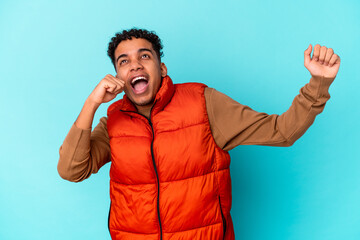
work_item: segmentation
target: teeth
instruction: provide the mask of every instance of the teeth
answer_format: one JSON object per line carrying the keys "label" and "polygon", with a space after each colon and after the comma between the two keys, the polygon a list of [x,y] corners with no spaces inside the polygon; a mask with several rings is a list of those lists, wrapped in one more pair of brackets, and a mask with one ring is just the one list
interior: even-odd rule
{"label": "teeth", "polygon": [[142,79],[147,81],[147,80],[144,76],[141,76],[134,78],[131,83],[132,84],[134,84],[136,81],[141,80],[142,80]]}

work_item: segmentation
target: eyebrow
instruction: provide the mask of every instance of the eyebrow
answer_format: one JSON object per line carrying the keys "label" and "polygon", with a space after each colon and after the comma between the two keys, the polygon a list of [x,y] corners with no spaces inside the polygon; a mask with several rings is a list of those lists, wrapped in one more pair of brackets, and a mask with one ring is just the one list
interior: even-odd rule
{"label": "eyebrow", "polygon": [[[146,48],[140,48],[139,50],[138,48],[138,53],[144,52],[144,51],[152,53],[152,51],[150,49]],[[119,59],[125,57],[129,56],[126,54],[121,54],[116,60],[117,63]]]}

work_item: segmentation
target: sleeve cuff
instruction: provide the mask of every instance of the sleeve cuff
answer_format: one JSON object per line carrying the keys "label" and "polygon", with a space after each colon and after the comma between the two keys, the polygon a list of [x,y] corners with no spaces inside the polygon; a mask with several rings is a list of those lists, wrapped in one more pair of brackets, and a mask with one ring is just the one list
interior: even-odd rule
{"label": "sleeve cuff", "polygon": [[316,98],[314,99],[325,98],[323,97],[328,98],[330,97],[329,92],[329,88],[335,78],[328,78],[320,76],[312,76],[310,80],[308,85],[308,89],[313,93],[316,93],[315,97],[313,94],[312,95]]}
{"label": "sleeve cuff", "polygon": [[88,148],[89,143],[91,134],[91,129],[82,129],[77,127],[75,123],[74,123],[71,128],[68,134],[65,139],[65,143],[66,142],[71,146],[77,146],[77,148],[82,148],[80,149],[87,148]]}

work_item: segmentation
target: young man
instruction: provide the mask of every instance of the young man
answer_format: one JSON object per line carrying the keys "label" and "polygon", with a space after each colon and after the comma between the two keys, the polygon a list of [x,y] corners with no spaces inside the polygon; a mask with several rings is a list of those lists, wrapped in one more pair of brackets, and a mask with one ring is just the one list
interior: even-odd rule
{"label": "young man", "polygon": [[[70,181],[82,181],[97,171],[106,163],[111,161],[110,178],[110,190],[111,204],[109,216],[109,228],[112,239],[234,239],[234,230],[230,214],[231,200],[230,158],[227,151],[241,144],[251,144],[281,146],[291,146],[308,128],[323,109],[329,97],[328,89],[339,69],[340,59],[330,48],[315,46],[313,56],[311,44],[304,53],[304,64],[312,76],[309,83],[302,88],[289,109],[281,115],[270,115],[259,113],[200,83],[174,84],[168,75],[166,65],[161,62],[162,48],[160,39],[151,31],[132,29],[116,35],[110,42],[108,52],[116,71],[116,76],[108,75],[97,85],[85,102],[84,106],[61,147],[58,168],[60,176]],[[112,100],[122,91],[126,92],[123,99],[115,102],[108,108],[108,116],[101,119],[99,123],[91,133],[91,126],[95,112],[101,104]]]}

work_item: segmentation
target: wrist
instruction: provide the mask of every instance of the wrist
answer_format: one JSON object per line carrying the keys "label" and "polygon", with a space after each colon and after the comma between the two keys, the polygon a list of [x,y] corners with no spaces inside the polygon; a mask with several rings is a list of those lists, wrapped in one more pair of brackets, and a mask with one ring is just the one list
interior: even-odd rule
{"label": "wrist", "polygon": [[85,109],[96,111],[97,109],[101,104],[102,103],[99,103],[95,101],[94,101],[90,98],[86,99],[86,100],[84,104],[84,108],[87,108]]}

